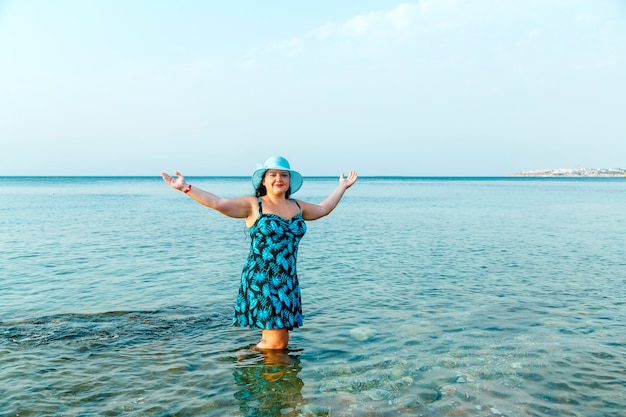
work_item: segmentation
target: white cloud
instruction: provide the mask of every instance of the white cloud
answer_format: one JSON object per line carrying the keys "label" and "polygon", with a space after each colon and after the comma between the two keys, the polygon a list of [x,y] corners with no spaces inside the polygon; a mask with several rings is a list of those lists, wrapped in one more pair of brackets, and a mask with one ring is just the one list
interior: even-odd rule
{"label": "white cloud", "polygon": [[414,5],[406,4],[399,4],[397,8],[387,13],[389,19],[393,27],[398,30],[402,30],[412,25],[412,19],[415,9]]}
{"label": "white cloud", "polygon": [[423,5],[431,1],[422,1],[414,4],[399,4],[394,10],[358,15],[341,23],[328,23],[291,39],[270,45],[273,49],[286,50],[293,54],[297,54],[310,43],[327,41],[365,38],[369,37],[386,38],[399,35],[413,26],[416,20],[416,16],[431,9]]}

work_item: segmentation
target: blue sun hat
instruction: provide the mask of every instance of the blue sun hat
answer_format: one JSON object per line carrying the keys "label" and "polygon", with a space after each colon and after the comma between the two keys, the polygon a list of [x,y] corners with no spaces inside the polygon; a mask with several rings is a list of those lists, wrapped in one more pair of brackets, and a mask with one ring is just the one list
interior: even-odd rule
{"label": "blue sun hat", "polygon": [[269,169],[273,169],[289,171],[290,175],[290,184],[291,194],[293,194],[301,188],[303,181],[302,175],[298,172],[291,169],[288,160],[281,156],[274,156],[267,159],[263,165],[257,163],[257,169],[252,176],[252,183],[255,190],[257,189],[261,182],[265,173]]}

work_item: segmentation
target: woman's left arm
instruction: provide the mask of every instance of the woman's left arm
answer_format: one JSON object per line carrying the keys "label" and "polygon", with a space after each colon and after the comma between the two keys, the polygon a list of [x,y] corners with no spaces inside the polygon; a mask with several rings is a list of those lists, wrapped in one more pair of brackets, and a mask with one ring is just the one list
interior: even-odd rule
{"label": "woman's left arm", "polygon": [[315,220],[327,215],[335,209],[347,189],[351,187],[357,180],[358,176],[356,171],[350,171],[347,177],[342,173],[339,179],[339,184],[333,192],[319,204],[315,204],[299,201],[302,208],[302,215],[305,220]]}

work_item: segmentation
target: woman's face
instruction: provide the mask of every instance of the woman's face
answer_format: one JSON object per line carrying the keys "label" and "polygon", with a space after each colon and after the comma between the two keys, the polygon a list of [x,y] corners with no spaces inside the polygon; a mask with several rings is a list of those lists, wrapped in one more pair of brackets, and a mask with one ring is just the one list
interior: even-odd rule
{"label": "woman's face", "polygon": [[289,190],[290,182],[290,175],[289,171],[284,170],[270,169],[265,172],[262,184],[265,186],[268,191],[271,190],[275,193],[287,192]]}

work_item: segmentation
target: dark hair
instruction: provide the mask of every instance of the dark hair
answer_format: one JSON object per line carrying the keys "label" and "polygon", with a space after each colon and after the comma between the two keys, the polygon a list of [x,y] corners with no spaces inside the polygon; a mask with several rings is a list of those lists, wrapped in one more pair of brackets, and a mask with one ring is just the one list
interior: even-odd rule
{"label": "dark hair", "polygon": [[[255,191],[255,197],[261,197],[266,195],[267,194],[267,190],[265,186],[263,185],[263,181],[265,177],[267,170],[263,173],[263,175],[260,182]],[[288,200],[291,194],[291,183],[290,186],[286,193],[287,194],[285,196]],[[291,179],[291,175],[290,173],[290,177]]]}

